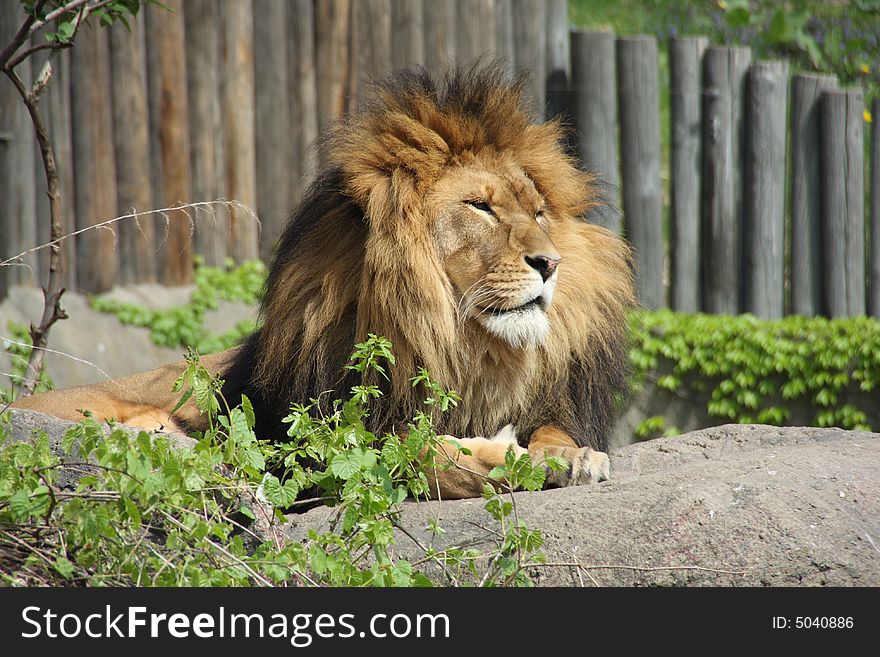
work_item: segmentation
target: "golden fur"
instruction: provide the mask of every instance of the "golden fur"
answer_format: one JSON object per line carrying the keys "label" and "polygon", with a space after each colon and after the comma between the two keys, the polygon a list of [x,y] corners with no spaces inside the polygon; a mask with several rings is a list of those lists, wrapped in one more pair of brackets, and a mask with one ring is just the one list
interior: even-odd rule
{"label": "golden fur", "polygon": [[[244,392],[254,403],[262,436],[284,439],[282,419],[291,402],[341,395],[360,380],[344,367],[355,343],[372,333],[391,338],[397,360],[383,397],[370,414],[372,431],[401,430],[423,402],[424,391],[409,384],[420,366],[463,397],[458,409],[443,418],[441,430],[462,438],[492,436],[511,423],[537,459],[546,452],[566,454],[574,467],[556,483],[576,483],[607,476],[607,458],[593,450],[604,450],[617,399],[626,389],[626,312],[634,303],[629,249],[616,235],[582,218],[597,201],[592,178],[580,171],[564,150],[564,132],[557,121],[534,125],[523,107],[521,82],[511,82],[491,66],[452,72],[439,87],[423,72],[404,72],[379,84],[363,110],[339,124],[323,142],[324,169],[279,239],[261,310],[263,327],[239,348],[214,359],[226,382],[223,393],[233,402]],[[478,440],[468,445],[476,450],[467,467],[484,474],[503,457],[506,441]],[[447,475],[446,497],[479,494],[482,483],[460,469]],[[189,408],[168,423],[195,430],[203,423]],[[165,372],[168,390],[182,367],[177,364]],[[100,404],[117,394],[109,384],[102,384]],[[163,383],[151,377],[145,405]],[[158,414],[171,408],[166,397],[155,397]],[[37,406],[62,414],[48,398]],[[116,404],[116,420],[127,420]]]}

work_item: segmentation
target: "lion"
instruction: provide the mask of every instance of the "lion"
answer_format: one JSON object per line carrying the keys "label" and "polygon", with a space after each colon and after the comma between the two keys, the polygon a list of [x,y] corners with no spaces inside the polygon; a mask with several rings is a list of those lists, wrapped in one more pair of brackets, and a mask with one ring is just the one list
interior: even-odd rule
{"label": "lion", "polygon": [[[260,309],[260,328],[235,349],[203,358],[203,363],[224,380],[223,394],[228,401],[246,394],[254,406],[259,437],[286,440],[284,418],[293,402],[327,398],[326,391],[346,391],[361,382],[359,373],[345,367],[355,344],[372,333],[392,340],[396,362],[367,421],[374,434],[405,431],[405,423],[423,404],[424,394],[409,381],[423,366],[444,388],[458,391],[460,404],[440,419],[443,452],[460,467],[437,468],[437,494],[446,499],[480,496],[488,473],[503,462],[508,448],[541,462],[548,456],[564,456],[568,470],[548,472],[548,485],[566,486],[609,478],[608,439],[618,400],[627,391],[627,311],[635,305],[631,250],[621,237],[586,220],[584,215],[599,202],[596,179],[580,170],[565,148],[566,132],[559,120],[533,124],[524,103],[524,78],[509,79],[496,65],[451,70],[439,84],[421,69],[402,71],[376,83],[359,109],[340,121],[320,144],[323,167],[285,227],[273,256]],[[99,420],[111,418],[128,425],[192,432],[204,429],[207,423],[191,403],[170,414],[178,399],[171,389],[186,365],[179,362],[131,377],[22,399],[14,405],[77,421],[86,408]]]}

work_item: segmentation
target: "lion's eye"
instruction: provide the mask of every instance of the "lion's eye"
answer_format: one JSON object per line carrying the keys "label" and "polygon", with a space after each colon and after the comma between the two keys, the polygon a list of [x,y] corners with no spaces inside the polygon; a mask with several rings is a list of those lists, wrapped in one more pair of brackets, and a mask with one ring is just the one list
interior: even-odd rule
{"label": "lion's eye", "polygon": [[476,209],[494,216],[494,213],[490,205],[484,200],[480,199],[468,200],[467,204]]}

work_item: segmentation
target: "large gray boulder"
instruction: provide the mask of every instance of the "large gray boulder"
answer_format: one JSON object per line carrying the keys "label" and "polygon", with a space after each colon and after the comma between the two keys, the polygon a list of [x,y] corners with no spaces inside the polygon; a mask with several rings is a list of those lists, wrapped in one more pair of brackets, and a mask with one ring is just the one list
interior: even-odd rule
{"label": "large gray boulder", "polygon": [[[785,428],[750,425],[727,425],[619,448],[611,453],[613,480],[588,486],[515,494],[518,518],[531,528],[542,530],[547,565],[532,570],[539,585],[714,585],[875,586],[880,584],[880,434],[833,429]],[[487,548],[497,539],[497,524],[485,510],[483,499],[404,504],[396,555],[416,561],[425,555],[414,539],[424,546],[433,542],[425,527],[438,512],[446,534],[432,543],[436,548],[470,545]],[[45,430],[57,442],[68,423],[32,412],[18,411],[12,415],[12,433],[15,439],[28,439],[35,429]],[[322,507],[289,517],[288,537],[302,541],[309,529],[326,530],[332,509]],[[444,581],[438,568],[433,573],[440,582]]]}

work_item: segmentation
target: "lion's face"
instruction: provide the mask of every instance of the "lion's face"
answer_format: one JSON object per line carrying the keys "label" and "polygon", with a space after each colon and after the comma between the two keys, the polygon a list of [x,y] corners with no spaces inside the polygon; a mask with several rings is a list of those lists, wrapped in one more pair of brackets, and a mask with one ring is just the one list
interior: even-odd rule
{"label": "lion's face", "polygon": [[563,266],[560,255],[550,236],[553,220],[543,198],[527,175],[512,162],[476,162],[452,169],[438,181],[428,202],[433,208],[441,208],[434,221],[434,239],[440,261],[453,288],[459,318],[463,321],[473,321],[492,336],[518,348],[543,344],[550,329],[547,311],[551,304],[558,279],[558,269]]}

